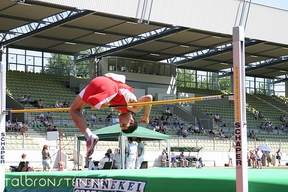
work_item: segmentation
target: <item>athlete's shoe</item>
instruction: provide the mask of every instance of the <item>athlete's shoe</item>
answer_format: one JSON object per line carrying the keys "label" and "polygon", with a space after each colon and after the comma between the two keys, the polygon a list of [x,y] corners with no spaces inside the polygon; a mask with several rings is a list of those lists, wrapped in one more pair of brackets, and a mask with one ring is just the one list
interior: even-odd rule
{"label": "athlete's shoe", "polygon": [[90,136],[90,140],[88,141],[86,141],[86,148],[87,152],[86,153],[86,157],[89,157],[93,154],[95,145],[96,145],[99,139],[97,135],[93,134]]}

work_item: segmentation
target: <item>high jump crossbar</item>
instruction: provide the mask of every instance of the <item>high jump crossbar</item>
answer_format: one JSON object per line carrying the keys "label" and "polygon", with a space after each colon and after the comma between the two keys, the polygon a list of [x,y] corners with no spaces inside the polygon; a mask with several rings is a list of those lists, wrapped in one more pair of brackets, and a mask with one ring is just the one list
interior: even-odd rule
{"label": "high jump crossbar", "polygon": [[[223,94],[225,95],[202,96],[204,97],[183,98],[181,99],[163,100],[159,101],[143,102],[133,103],[114,105],[105,105],[101,106],[101,109],[109,108],[114,107],[134,106],[156,105],[174,103],[186,102],[197,101],[201,101],[210,100],[226,98],[232,95]],[[43,112],[68,111],[71,109],[69,108],[47,108],[43,109],[30,109],[12,110],[7,110],[4,112],[17,113],[31,112],[38,113]]]}

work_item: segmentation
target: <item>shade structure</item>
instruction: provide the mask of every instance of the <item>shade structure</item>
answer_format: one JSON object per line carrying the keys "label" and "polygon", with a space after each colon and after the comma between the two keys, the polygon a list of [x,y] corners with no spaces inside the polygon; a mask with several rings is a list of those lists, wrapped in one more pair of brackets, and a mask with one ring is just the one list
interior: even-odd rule
{"label": "shade structure", "polygon": [[[138,126],[138,128],[132,133],[124,133],[122,132],[119,124],[115,124],[115,125],[110,126],[99,129],[92,132],[98,136],[100,140],[105,141],[118,141],[119,136],[134,137],[140,137],[142,141],[157,140],[166,140],[171,138],[171,136],[170,135],[166,135],[158,132],[153,131],[144,127]],[[85,136],[83,135],[79,135],[78,138],[78,140],[85,140]]]}
{"label": "shade structure", "polygon": [[271,151],[271,148],[269,146],[263,145],[259,145],[258,148],[262,151],[266,152]]}
{"label": "shade structure", "polygon": [[[158,132],[153,131],[144,127],[138,126],[138,128],[132,133],[124,133],[122,132],[119,124],[114,125],[102,128],[98,130],[92,131],[92,133],[96,134],[99,138],[99,140],[106,141],[121,141],[120,145],[119,143],[120,148],[122,165],[122,168],[124,168],[125,147],[124,142],[124,138],[129,137],[137,137],[141,138],[142,141],[159,140],[166,140],[167,142],[167,146],[169,157],[170,155],[170,140],[171,136],[170,135],[166,135]],[[78,138],[77,147],[78,154],[78,158],[77,162],[79,162],[80,157],[80,141],[85,141],[85,135],[81,135],[76,138]],[[169,166],[170,164],[170,157],[169,159]],[[79,163],[78,164],[78,170],[79,168]]]}

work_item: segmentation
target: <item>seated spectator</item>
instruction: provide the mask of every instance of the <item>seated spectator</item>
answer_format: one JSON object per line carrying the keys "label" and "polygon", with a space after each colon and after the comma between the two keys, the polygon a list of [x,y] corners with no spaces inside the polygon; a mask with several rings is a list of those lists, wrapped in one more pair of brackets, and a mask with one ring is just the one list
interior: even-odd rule
{"label": "seated spectator", "polygon": [[12,124],[10,120],[9,119],[6,123],[5,128],[6,132],[12,131]]}
{"label": "seated spectator", "polygon": [[38,108],[41,109],[39,108],[44,108],[43,102],[40,98],[37,104]]}
{"label": "seated spectator", "polygon": [[186,158],[183,151],[182,151],[180,155],[179,154],[179,159],[181,163],[182,161],[182,167],[186,167],[184,166],[189,167],[188,164],[189,162]]}
{"label": "seated spectator", "polygon": [[252,130],[249,135],[249,137],[257,141],[259,140],[256,136],[256,135],[253,130]]}
{"label": "seated spectator", "polygon": [[62,106],[60,106],[60,104],[57,100],[54,107],[57,108],[62,108]]}
{"label": "seated spectator", "polygon": [[69,105],[67,101],[65,100],[63,103],[63,107],[65,108],[69,107]]}
{"label": "seated spectator", "polygon": [[20,101],[22,104],[28,104],[27,97],[25,94],[24,97],[23,95]]}
{"label": "seated spectator", "polygon": [[168,133],[167,132],[167,127],[165,122],[161,127],[161,128],[160,132],[164,134]]}
{"label": "seated spectator", "polygon": [[279,118],[279,119],[282,123],[286,123],[285,116],[286,115],[281,115]]}
{"label": "seated spectator", "polygon": [[191,125],[187,130],[188,132],[193,134],[194,132],[195,134],[195,128],[194,130],[193,125]]}
{"label": "seated spectator", "polygon": [[260,129],[265,130],[265,126],[264,122],[261,122],[260,126],[259,127]]}
{"label": "seated spectator", "polygon": [[[27,156],[24,152],[21,156],[20,162],[27,162],[26,158]],[[27,171],[30,172],[34,171],[34,170],[33,166],[28,165],[28,167]]]}
{"label": "seated spectator", "polygon": [[258,115],[257,111],[254,111],[253,114],[254,119],[257,120],[258,119]]}
{"label": "seated spectator", "polygon": [[35,129],[37,126],[37,128],[41,126],[38,124],[37,118],[34,118],[29,124],[29,126]]}
{"label": "seated spectator", "polygon": [[64,102],[59,102],[59,104],[60,108],[64,108],[63,103]]}
{"label": "seated spectator", "polygon": [[11,124],[11,131],[13,131],[17,132],[18,130],[18,124],[17,123],[13,121]]}
{"label": "seated spectator", "polygon": [[19,124],[21,135],[26,136],[28,135],[26,135],[27,127],[25,123],[25,121],[23,121],[23,122]]}
{"label": "seated spectator", "polygon": [[214,117],[214,121],[215,123],[219,123],[222,122],[222,121],[220,116],[217,112]]}
{"label": "seated spectator", "polygon": [[57,126],[53,126],[52,132],[53,131],[57,131]]}
{"label": "seated spectator", "polygon": [[261,111],[259,111],[258,114],[258,118],[263,119],[264,117]]}
{"label": "seated spectator", "polygon": [[187,137],[188,136],[188,132],[187,131],[183,126],[182,131],[182,137]]}
{"label": "seated spectator", "polygon": [[210,130],[209,133],[210,138],[217,140],[219,139],[213,131],[214,130]]}
{"label": "seated spectator", "polygon": [[172,112],[171,114],[170,109],[171,108],[167,107],[164,113],[164,115],[168,116],[172,116]]}
{"label": "seated spectator", "polygon": [[201,124],[200,129],[200,133],[202,134],[206,134],[206,132],[204,128],[203,124]]}
{"label": "seated spectator", "polygon": [[176,165],[177,161],[176,156],[175,149],[171,152],[171,167],[177,168],[176,167],[178,166]]}
{"label": "seated spectator", "polygon": [[270,121],[268,122],[267,123],[267,131],[269,132],[273,132],[273,131],[272,128],[273,130],[272,124],[274,124]]}
{"label": "seated spectator", "polygon": [[105,120],[105,126],[109,126],[110,122],[112,122],[112,117],[113,119],[112,113],[108,115]]}
{"label": "seated spectator", "polygon": [[180,128],[180,123],[178,119],[178,118],[175,117],[175,118],[172,123],[174,126],[175,129],[178,125]]}
{"label": "seated spectator", "polygon": [[51,125],[52,124],[49,124],[46,130],[48,132],[53,131],[53,129]]}
{"label": "seated spectator", "polygon": [[53,119],[52,114],[49,112],[47,112],[45,117],[48,121],[49,122],[55,123],[53,121]]}
{"label": "seated spectator", "polygon": [[107,162],[111,162],[112,160],[110,157],[110,153],[106,152],[104,157],[99,161],[99,164],[98,169],[100,169],[98,170],[103,169],[105,163]]}
{"label": "seated spectator", "polygon": [[194,132],[198,134],[200,133],[200,129],[199,124],[197,124],[194,129]]}
{"label": "seated spectator", "polygon": [[96,114],[92,114],[91,119],[91,120],[93,124],[93,125],[97,125],[98,124],[97,115]]}
{"label": "seated spectator", "polygon": [[99,161],[94,160],[96,159],[91,159],[88,166],[88,170],[97,170],[99,165]]}
{"label": "seated spectator", "polygon": [[161,161],[162,167],[166,167],[166,163],[169,162],[168,157],[169,159],[168,155],[167,150],[164,148],[162,152],[161,159]]}
{"label": "seated spectator", "polygon": [[27,103],[31,103],[30,104],[33,102],[31,96],[28,96],[27,99]]}
{"label": "seated spectator", "polygon": [[221,129],[220,134],[220,138],[223,139],[227,139],[229,137],[227,136],[226,136],[224,131]]}
{"label": "seated spectator", "polygon": [[177,133],[178,136],[182,136],[182,132],[184,128],[180,129],[179,129]]}
{"label": "seated spectator", "polygon": [[155,125],[153,130],[157,132],[160,132],[160,126],[161,125],[157,124]]}
{"label": "seated spectator", "polygon": [[63,161],[59,161],[58,163],[58,167],[57,171],[67,171],[65,168],[65,163]]}

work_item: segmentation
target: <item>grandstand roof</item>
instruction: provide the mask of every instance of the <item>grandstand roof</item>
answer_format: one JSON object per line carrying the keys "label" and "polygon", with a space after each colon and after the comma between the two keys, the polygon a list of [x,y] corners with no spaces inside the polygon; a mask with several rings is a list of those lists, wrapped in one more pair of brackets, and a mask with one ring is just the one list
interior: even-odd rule
{"label": "grandstand roof", "polygon": [[[94,57],[111,56],[119,56],[154,61],[161,61],[165,60],[181,68],[196,69],[206,71],[217,71],[233,67],[232,40],[231,35],[202,30],[183,27],[173,26],[169,24],[153,22],[140,24],[133,18],[103,13],[87,10],[76,9],[72,7],[47,3],[34,0],[26,0],[25,3],[21,3],[9,0],[2,0],[0,6],[1,13],[0,16],[0,31],[3,35],[1,44],[13,48],[74,55],[78,52],[97,47],[107,48],[107,51],[98,52],[94,52]],[[288,73],[287,67],[288,61],[287,57],[282,57],[288,54],[288,45],[252,39],[246,39],[246,62],[250,67],[246,69],[246,75],[251,76],[272,78]],[[118,46],[114,43],[111,42],[117,42]]]}

